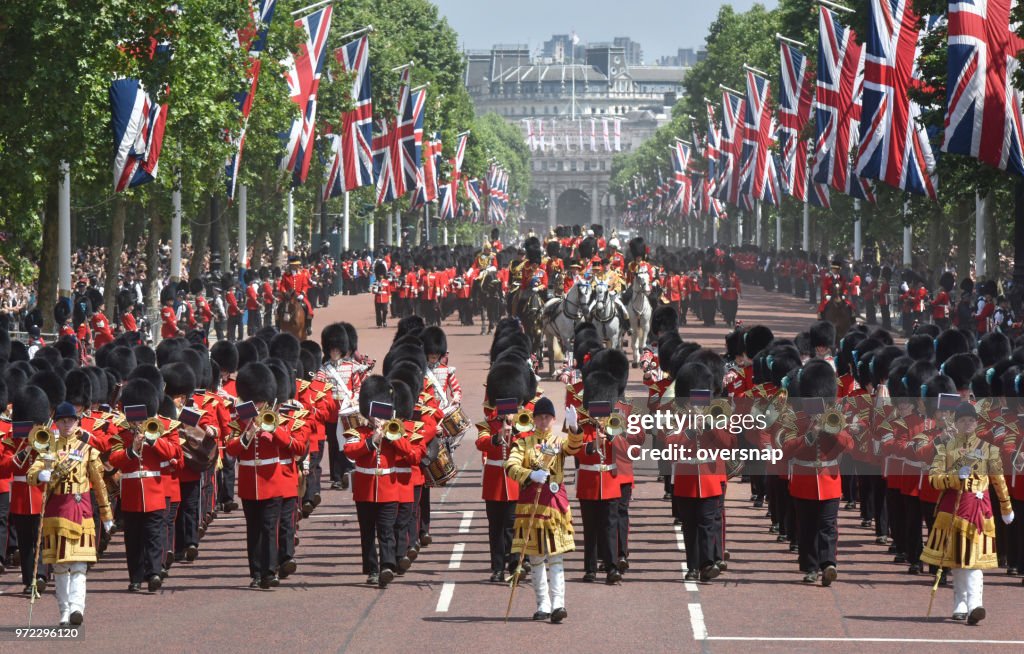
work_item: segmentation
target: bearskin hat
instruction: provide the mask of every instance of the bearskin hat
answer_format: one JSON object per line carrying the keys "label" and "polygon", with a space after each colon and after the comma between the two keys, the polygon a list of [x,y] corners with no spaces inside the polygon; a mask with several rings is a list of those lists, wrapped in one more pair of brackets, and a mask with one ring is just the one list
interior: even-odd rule
{"label": "bearskin hat", "polygon": [[45,392],[49,401],[50,409],[55,409],[58,404],[65,401],[66,393],[66,387],[61,375],[55,372],[45,371],[40,371],[31,376],[28,381],[29,384],[39,387]]}
{"label": "bearskin hat", "polygon": [[528,353],[532,351],[532,342],[530,338],[527,334],[520,332],[507,333],[500,338],[496,338],[493,342],[489,353],[491,362],[495,361],[500,353],[506,349],[513,348],[524,351]]}
{"label": "bearskin hat", "polygon": [[255,334],[255,338],[261,341],[269,347],[271,341],[276,335],[280,333],[278,329],[273,325],[267,325],[257,330]]}
{"label": "bearskin hat", "polygon": [[235,344],[230,341],[218,341],[211,346],[210,354],[210,358],[220,366],[221,371],[231,373],[237,371],[239,362],[239,355]]}
{"label": "bearskin hat", "polygon": [[298,339],[292,334],[283,332],[274,336],[269,345],[269,355],[282,360],[292,368],[297,366],[299,359],[300,344]]}
{"label": "bearskin hat", "polygon": [[767,369],[766,376],[770,382],[781,388],[784,384],[783,379],[790,375],[792,371],[800,368],[802,364],[801,358],[798,350],[792,346],[784,346],[770,349],[764,358],[764,364]]}
{"label": "bearskin hat", "polygon": [[[890,368],[894,361],[899,358],[905,356],[904,351],[900,348],[896,346],[884,346],[875,351],[875,355],[870,366],[871,383],[877,386],[882,384],[885,380],[891,376],[892,372]],[[907,357],[908,363],[913,361]]]}
{"label": "bearskin hat", "polygon": [[604,228],[603,224],[596,223],[591,225],[591,230],[595,237],[604,237]]}
{"label": "bearskin hat", "polygon": [[5,411],[9,403],[9,393],[7,384],[0,377],[0,407],[4,407]]}
{"label": "bearskin hat", "polygon": [[600,372],[606,372],[615,380],[618,388],[619,395],[624,394],[628,379],[630,366],[629,361],[625,353],[619,349],[605,348],[592,355],[587,365],[582,368],[584,379],[588,376]]}
{"label": "bearskin hat", "polygon": [[597,253],[598,246],[596,238],[588,237],[581,241],[578,247],[578,252],[581,259],[586,263]]}
{"label": "bearskin hat", "polygon": [[710,370],[701,363],[685,363],[676,372],[674,384],[675,397],[678,404],[683,404],[688,401],[692,391],[696,390],[713,389],[713,376]]}
{"label": "bearskin hat", "polygon": [[319,343],[313,340],[307,339],[300,342],[301,350],[310,352],[314,358],[318,363],[323,360],[324,351]]}
{"label": "bearskin hat", "polygon": [[200,294],[203,290],[203,283],[200,278],[190,279],[188,284],[190,293],[194,295]]}
{"label": "bearskin hat", "polygon": [[512,362],[495,363],[488,372],[486,383],[486,399],[491,406],[495,406],[498,400],[509,398],[516,398],[521,406],[533,398],[526,380],[522,373],[522,367]]}
{"label": "bearskin hat", "polygon": [[1010,365],[1003,370],[999,376],[999,386],[1001,390],[1001,395],[1008,397],[1020,397],[1022,392],[1024,392],[1024,385],[1020,382],[1024,382],[1024,376],[1021,375],[1021,369],[1015,362],[1011,360],[1012,365]]}
{"label": "bearskin hat", "polygon": [[496,240],[499,238],[500,232],[499,228],[495,227],[494,229],[493,227],[490,233],[490,237],[492,241]]}
{"label": "bearskin hat", "polygon": [[341,323],[333,323],[325,326],[321,332],[321,345],[324,353],[329,354],[332,350],[336,349],[344,354],[349,351],[349,346],[347,333]]}
{"label": "bearskin hat", "polygon": [[93,378],[87,371],[81,369],[69,371],[64,380],[65,386],[65,401],[79,407],[88,407],[92,404],[93,392]]}
{"label": "bearskin hat", "polygon": [[573,359],[576,367],[582,370],[585,365],[599,352],[603,349],[603,344],[599,339],[585,338],[578,338],[573,342]]}
{"label": "bearskin hat", "polygon": [[239,398],[243,403],[248,401],[273,403],[277,396],[277,382],[272,371],[264,364],[257,362],[253,362],[243,365],[236,375],[236,391]]}
{"label": "bearskin hat", "polygon": [[940,365],[950,357],[956,354],[970,352],[970,344],[964,333],[958,330],[953,329],[949,329],[940,334],[935,341],[935,362]]}
{"label": "bearskin hat", "polygon": [[239,369],[249,363],[255,363],[261,360],[260,352],[257,346],[253,341],[258,339],[253,339],[249,340],[241,341],[235,343],[235,348],[237,352],[237,365]]}
{"label": "bearskin hat", "polygon": [[949,376],[942,374],[936,374],[927,380],[922,388],[923,392],[922,397],[931,398],[936,398],[941,394],[954,394],[958,392],[953,381]]}
{"label": "bearskin hat", "polygon": [[448,351],[448,347],[445,333],[442,328],[435,326],[429,326],[424,328],[420,335],[420,338],[423,344],[423,350],[426,355],[445,355]]}
{"label": "bearskin hat", "polygon": [[399,379],[391,380],[393,398],[393,402],[396,418],[404,420],[409,420],[414,419],[416,403],[418,396],[409,386]]}
{"label": "bearskin hat", "polygon": [[321,363],[321,358],[317,357],[313,352],[308,349],[304,348],[300,352],[300,363],[302,371],[302,375],[304,379],[310,379],[316,374],[320,367]]}
{"label": "bearskin hat", "polygon": [[155,417],[158,412],[162,395],[152,384],[144,379],[134,379],[128,381],[122,386],[118,400],[122,407],[137,405],[145,405],[147,412],[147,417]]}
{"label": "bearskin hat", "polygon": [[930,361],[934,359],[935,352],[934,347],[934,339],[924,334],[915,334],[908,339],[906,345],[906,351],[908,356],[917,361]]}
{"label": "bearskin hat", "polygon": [[156,350],[156,354],[157,364],[162,366],[175,360],[178,353],[188,345],[184,339],[175,337],[161,340],[157,345]]}
{"label": "bearskin hat", "polygon": [[939,286],[948,292],[951,292],[955,286],[955,275],[950,271],[944,271],[939,279]]}
{"label": "bearskin hat", "polygon": [[359,409],[362,416],[368,419],[370,418],[370,407],[372,402],[394,405],[394,394],[391,382],[383,376],[379,375],[370,375],[362,383],[359,395]]}
{"label": "bearskin hat", "polygon": [[837,374],[842,375],[852,372],[854,366],[853,353],[856,347],[867,338],[864,332],[851,330],[840,340],[839,345],[837,359]]}
{"label": "bearskin hat", "polygon": [[424,372],[414,363],[410,361],[401,361],[397,363],[388,371],[387,378],[393,380],[399,380],[406,384],[410,389],[415,389],[418,398],[419,393],[424,387]]}
{"label": "bearskin hat", "polygon": [[660,370],[665,373],[671,374],[675,371],[672,367],[672,356],[676,349],[683,345],[683,341],[677,332],[668,332],[659,338],[657,346],[657,350]]}
{"label": "bearskin hat", "polygon": [[836,332],[835,326],[830,322],[826,321],[817,321],[810,326],[808,332],[812,353],[814,348],[821,347],[827,348],[831,351],[835,346]]}
{"label": "bearskin hat", "polygon": [[559,258],[560,256],[561,246],[557,240],[552,240],[546,243],[545,250],[548,256],[552,258]]}
{"label": "bearskin hat", "polygon": [[658,335],[672,331],[676,331],[678,328],[679,315],[675,307],[671,305],[665,305],[655,309],[651,316],[650,331],[651,334]]}
{"label": "bearskin hat", "polygon": [[771,329],[763,325],[754,325],[747,330],[744,336],[744,349],[747,357],[752,358],[755,354],[768,345],[773,340],[774,336]]}
{"label": "bearskin hat", "polygon": [[[67,336],[63,336],[52,346],[60,355],[61,359],[70,359],[77,356],[78,348],[77,344],[73,337]],[[54,366],[61,364],[61,360],[51,360],[50,363]]]}
{"label": "bearskin hat", "polygon": [[36,425],[43,425],[48,422],[50,415],[50,408],[47,395],[44,390],[34,385],[28,385],[15,392],[11,399],[12,407],[11,418],[13,422],[31,422]]}
{"label": "bearskin hat", "polygon": [[689,353],[686,358],[686,363],[694,362],[703,364],[711,371],[714,383],[711,388],[716,395],[720,395],[723,389],[724,378],[726,370],[725,362],[720,354],[708,348],[701,347]]}
{"label": "bearskin hat", "polygon": [[968,353],[958,353],[951,356],[942,363],[940,367],[940,372],[948,376],[952,379],[958,390],[963,390],[969,387],[971,379],[981,367],[980,361],[975,355]]}
{"label": "bearskin hat", "polygon": [[427,370],[426,357],[422,348],[409,345],[400,345],[400,346],[392,348],[384,358],[383,363],[382,371],[386,376],[393,366],[402,361],[409,361],[417,365],[423,373]]}
{"label": "bearskin hat", "polygon": [[975,285],[974,280],[969,277],[965,277],[960,284],[960,288],[963,293],[968,295],[974,292]]}
{"label": "bearskin hat", "polygon": [[10,342],[10,353],[7,361],[11,362],[18,361],[28,361],[28,348],[26,344],[19,340]]}
{"label": "bearskin hat", "polygon": [[837,379],[834,369],[827,361],[820,359],[812,359],[801,368],[797,377],[799,397],[810,398],[819,397],[828,400],[835,400],[837,393]]}
{"label": "bearskin hat", "polygon": [[641,237],[638,236],[631,239],[628,243],[628,247],[630,254],[633,259],[639,259],[645,257],[647,252],[647,248],[645,240]]}
{"label": "bearskin hat", "polygon": [[195,374],[191,367],[185,363],[179,362],[175,362],[164,365],[159,370],[164,381],[164,393],[172,397],[187,395],[191,395],[197,386],[197,382]]}
{"label": "bearskin hat", "polygon": [[155,365],[147,364],[140,364],[130,373],[126,379],[144,379],[150,382],[158,391],[161,395],[164,394],[165,382],[159,370]]}
{"label": "bearskin hat", "polygon": [[5,363],[10,360],[11,350],[11,341],[9,333],[5,326],[0,326],[0,363]]}
{"label": "bearskin hat", "polygon": [[540,242],[536,237],[529,237],[524,243],[524,249],[526,253],[527,260],[531,263],[538,265],[542,263],[542,250]]}
{"label": "bearskin hat", "polygon": [[589,407],[592,402],[608,402],[613,405],[620,397],[618,381],[612,374],[601,370],[595,370],[583,377],[583,401],[584,407]]}
{"label": "bearskin hat", "polygon": [[745,351],[744,344],[744,337],[745,331],[743,327],[737,327],[725,336],[726,356],[732,359],[739,356],[744,355]]}
{"label": "bearskin hat", "polygon": [[[95,405],[110,402],[110,389],[107,376],[103,370],[94,366],[90,366],[82,369],[90,376],[90,404]],[[65,385],[69,385],[67,379]]]}
{"label": "bearskin hat", "polygon": [[381,260],[377,260],[374,264],[373,272],[377,279],[379,280],[387,275],[387,267],[385,263]]}
{"label": "bearskin hat", "polygon": [[244,342],[252,345],[255,349],[258,355],[258,360],[262,361],[270,356],[268,344],[265,340],[256,336],[246,338]]}
{"label": "bearskin hat", "polygon": [[990,332],[982,336],[977,345],[977,354],[981,361],[984,367],[991,367],[1000,361],[1009,357],[1011,350],[1010,342],[1007,336],[999,332]]}
{"label": "bearskin hat", "polygon": [[288,401],[295,395],[296,391],[295,377],[292,369],[284,360],[272,358],[266,362],[266,366],[270,369],[274,376],[276,385],[276,403],[281,404]]}
{"label": "bearskin hat", "polygon": [[938,325],[927,323],[929,324],[919,324],[914,331],[915,334],[920,334],[925,335],[932,339],[936,339],[941,332],[941,330]]}
{"label": "bearskin hat", "polygon": [[417,315],[411,315],[399,320],[394,338],[396,340],[410,333],[417,333],[425,327],[425,322],[423,318]]}

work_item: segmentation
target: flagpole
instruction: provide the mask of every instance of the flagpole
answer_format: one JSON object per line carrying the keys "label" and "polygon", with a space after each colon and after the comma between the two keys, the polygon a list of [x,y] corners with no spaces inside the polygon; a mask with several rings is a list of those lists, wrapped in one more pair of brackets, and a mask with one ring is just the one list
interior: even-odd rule
{"label": "flagpole", "polygon": [[340,40],[343,40],[354,37],[359,36],[365,33],[373,33],[375,30],[371,24],[363,28],[343,35],[337,38]]}
{"label": "flagpole", "polygon": [[287,223],[287,238],[288,248],[290,253],[294,251],[294,210],[293,189],[289,188],[288,194],[287,211],[288,222]]}
{"label": "flagpole", "polygon": [[343,196],[343,206],[344,204],[343,213],[342,249],[342,250],[347,251],[350,247],[350,199],[348,191],[344,191]]}
{"label": "flagpole", "polygon": [[912,256],[911,252],[912,242],[912,231],[910,226],[907,222],[909,211],[909,200],[904,201],[904,223],[905,221],[903,237],[903,264],[909,267],[912,263]]}
{"label": "flagpole", "polygon": [[975,263],[975,279],[980,280],[987,272],[987,265],[985,248],[984,244],[986,239],[986,235],[985,231],[988,208],[989,198],[988,194],[983,195],[976,191],[976,217],[976,240]]}
{"label": "flagpole", "polygon": [[782,241],[782,213],[779,207],[776,207],[776,211],[775,220],[776,224],[775,249],[778,250],[783,250]]}
{"label": "flagpole", "polygon": [[321,1],[296,10],[289,13],[293,16],[322,7],[322,6],[329,5],[333,4],[336,0],[321,0]]}
{"label": "flagpole", "polygon": [[761,234],[762,232],[762,206],[760,200],[755,200],[755,245],[761,248],[762,242]]}
{"label": "flagpole", "polygon": [[847,13],[855,13],[855,10],[845,6],[832,2],[828,0],[818,0],[818,3],[825,6],[835,10]]}
{"label": "flagpole", "polygon": [[[805,253],[809,251],[810,226],[809,205],[809,200],[805,199],[803,205],[803,223],[802,248]],[[811,186],[812,182],[810,174],[810,166],[805,169],[806,174],[805,197],[809,199],[809,195],[812,191]]]}
{"label": "flagpole", "polygon": [[807,48],[807,44],[797,40],[789,38],[784,36],[779,33],[776,33],[776,40],[798,47]]}
{"label": "flagpole", "polygon": [[[240,269],[246,268],[247,238],[247,186],[243,184],[238,187],[238,261]],[[180,191],[175,190],[178,195],[178,204],[175,209],[176,214],[180,212]],[[178,237],[180,238],[180,216],[177,217],[179,229]],[[179,257],[180,255],[180,240],[179,241]]]}
{"label": "flagpole", "polygon": [[386,225],[385,244],[391,247],[394,243],[394,213],[388,212],[386,220]]}
{"label": "flagpole", "polygon": [[[70,173],[70,163],[62,160],[59,165],[60,176],[58,190],[58,290],[70,297],[72,288],[71,251]],[[114,280],[107,280],[108,285]]]}
{"label": "flagpole", "polygon": [[855,214],[854,229],[854,242],[853,255],[854,261],[860,261],[862,258],[862,234],[861,209],[861,204],[859,199],[855,198],[853,204]]}
{"label": "flagpole", "polygon": [[425,234],[425,238],[426,244],[430,244],[430,202],[424,204],[424,216]]}
{"label": "flagpole", "polygon": [[171,255],[170,278],[172,282],[180,281],[181,271],[181,224],[182,219],[181,196],[181,183],[180,170],[176,175],[175,183],[172,193],[172,204],[171,241]]}

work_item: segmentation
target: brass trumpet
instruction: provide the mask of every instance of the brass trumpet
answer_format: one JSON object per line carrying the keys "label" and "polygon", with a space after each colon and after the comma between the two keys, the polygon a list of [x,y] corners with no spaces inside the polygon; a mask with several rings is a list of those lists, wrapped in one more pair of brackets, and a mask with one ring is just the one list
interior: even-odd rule
{"label": "brass trumpet", "polygon": [[846,418],[844,413],[839,409],[837,405],[833,405],[821,416],[820,423],[820,429],[827,434],[834,436],[840,432],[846,425]]}
{"label": "brass trumpet", "polygon": [[258,415],[259,423],[259,427],[260,431],[269,432],[274,432],[280,424],[280,418],[276,412],[272,410],[265,410]]}
{"label": "brass trumpet", "polygon": [[391,419],[384,423],[383,428],[383,434],[386,439],[390,441],[395,441],[399,440],[403,437],[405,430],[404,424],[401,420],[395,419]]}
{"label": "brass trumpet", "polygon": [[513,420],[514,429],[518,432],[525,432],[534,430],[535,427],[532,414],[528,411],[525,410],[518,413]]}
{"label": "brass trumpet", "polygon": [[160,420],[155,417],[153,417],[146,420],[140,424],[139,428],[144,437],[148,440],[152,441],[160,437],[164,432],[163,426]]}
{"label": "brass trumpet", "polygon": [[606,434],[613,437],[623,433],[624,429],[622,417],[617,414],[613,414],[606,419],[604,427],[604,430]]}
{"label": "brass trumpet", "polygon": [[728,400],[720,398],[712,401],[708,409],[708,415],[717,421],[722,415],[728,419],[732,413],[732,407]]}
{"label": "brass trumpet", "polygon": [[53,444],[53,434],[48,425],[44,426],[36,426],[30,433],[29,440],[35,450],[40,453],[44,453],[49,451]]}
{"label": "brass trumpet", "polygon": [[766,428],[771,427],[778,419],[781,415],[783,407],[788,397],[788,392],[784,389],[782,389],[768,399],[767,403],[763,403],[759,401],[754,404],[752,413],[756,416],[763,416]]}

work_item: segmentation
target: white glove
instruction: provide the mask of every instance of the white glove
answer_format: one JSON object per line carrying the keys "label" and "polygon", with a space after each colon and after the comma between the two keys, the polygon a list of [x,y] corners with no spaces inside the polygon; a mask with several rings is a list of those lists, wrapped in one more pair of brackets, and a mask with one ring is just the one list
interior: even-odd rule
{"label": "white glove", "polygon": [[576,431],[578,427],[577,412],[574,406],[567,406],[565,410],[565,421],[567,429],[574,432]]}
{"label": "white glove", "polygon": [[37,475],[37,481],[40,483],[49,483],[51,476],[51,471],[43,469],[39,471]]}
{"label": "white glove", "polygon": [[103,527],[106,532],[111,532],[114,526],[114,521],[110,520],[106,520],[108,521],[103,521]]}
{"label": "white glove", "polygon": [[548,471],[539,469],[531,472],[529,476],[530,480],[536,483],[543,483],[547,479],[549,475]]}
{"label": "white glove", "polygon": [[960,468],[958,473],[961,480],[967,480],[971,475],[971,467],[965,465]]}
{"label": "white glove", "polygon": [[1013,522],[1015,515],[1012,511],[1008,514],[1004,514],[1001,516],[1003,521],[1005,525],[1009,525]]}

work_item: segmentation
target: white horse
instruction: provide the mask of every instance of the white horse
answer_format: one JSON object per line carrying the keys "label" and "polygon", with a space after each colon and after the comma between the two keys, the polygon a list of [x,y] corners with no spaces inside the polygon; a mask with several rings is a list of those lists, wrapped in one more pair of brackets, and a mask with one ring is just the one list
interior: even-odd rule
{"label": "white horse", "polygon": [[588,307],[588,318],[594,325],[600,337],[610,348],[619,349],[621,345],[622,326],[620,320],[620,306],[616,293],[611,292],[606,282],[600,281],[595,284],[593,292],[593,298]]}
{"label": "white horse", "polygon": [[627,308],[632,334],[630,339],[633,356],[632,367],[636,368],[639,364],[641,348],[646,344],[651,323],[652,309],[648,296],[651,291],[651,282],[649,273],[645,270],[641,270],[634,277],[631,288],[632,294]]}
{"label": "white horse", "polygon": [[587,280],[580,279],[569,289],[564,298],[554,298],[546,302],[543,313],[543,326],[547,349],[551,352],[550,363],[550,373],[554,376],[554,360],[556,356],[555,345],[560,349],[563,358],[571,349],[575,326],[585,318],[592,291],[592,284]]}

